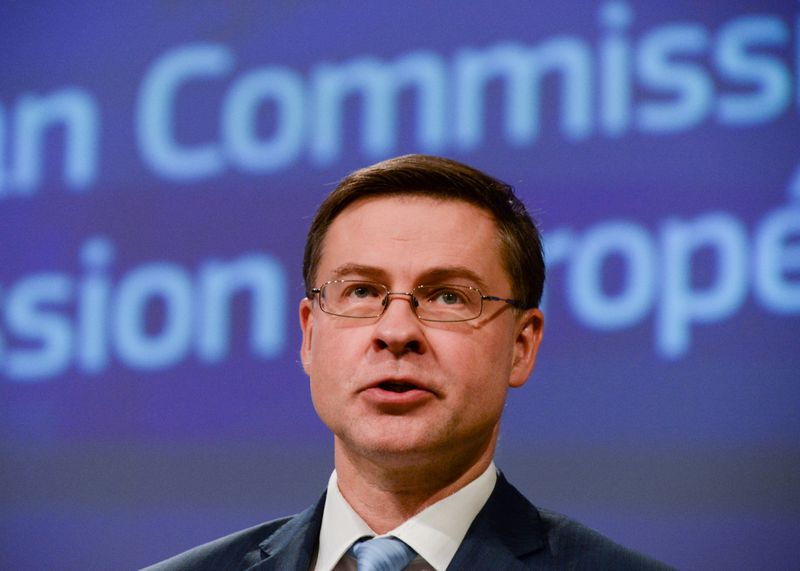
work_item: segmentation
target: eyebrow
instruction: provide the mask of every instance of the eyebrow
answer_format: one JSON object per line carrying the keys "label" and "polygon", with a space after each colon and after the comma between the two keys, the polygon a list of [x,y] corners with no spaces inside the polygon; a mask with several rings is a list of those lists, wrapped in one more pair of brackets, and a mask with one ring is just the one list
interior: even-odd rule
{"label": "eyebrow", "polygon": [[351,263],[347,263],[336,268],[331,272],[335,279],[339,279],[355,275],[377,280],[385,279],[387,275],[385,271],[377,267]]}
{"label": "eyebrow", "polygon": [[[436,267],[421,273],[418,285],[428,285],[438,283],[444,283],[448,280],[458,278],[465,279],[484,292],[488,290],[487,284],[479,275],[469,268],[458,265]],[[377,267],[351,263],[347,263],[335,268],[332,272],[334,279],[340,279],[355,275],[378,281],[387,281],[388,273],[384,270]]]}
{"label": "eyebrow", "polygon": [[421,277],[421,285],[426,282],[433,283],[442,283],[449,279],[456,278],[466,279],[483,292],[487,291],[488,287],[485,281],[476,273],[472,270],[463,266],[445,266],[432,269],[423,273]]}

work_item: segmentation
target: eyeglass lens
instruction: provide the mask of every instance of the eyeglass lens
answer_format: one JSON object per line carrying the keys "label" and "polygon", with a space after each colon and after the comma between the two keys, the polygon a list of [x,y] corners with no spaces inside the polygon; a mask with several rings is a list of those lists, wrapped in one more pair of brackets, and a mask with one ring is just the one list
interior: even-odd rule
{"label": "eyeglass lens", "polygon": [[482,307],[481,293],[472,287],[445,284],[416,286],[411,292],[390,292],[386,286],[372,282],[342,280],[325,283],[320,289],[321,308],[326,312],[341,316],[366,318],[379,316],[383,313],[385,305],[390,302],[389,296],[402,295],[411,296],[411,305],[419,318],[432,321],[458,321],[472,319],[480,315]]}

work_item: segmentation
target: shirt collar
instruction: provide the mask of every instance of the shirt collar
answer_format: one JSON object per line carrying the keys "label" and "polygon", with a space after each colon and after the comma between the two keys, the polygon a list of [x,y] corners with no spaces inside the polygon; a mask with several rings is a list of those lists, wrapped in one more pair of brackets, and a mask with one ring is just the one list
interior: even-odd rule
{"label": "shirt collar", "polygon": [[332,569],[355,541],[362,537],[376,535],[356,512],[351,507],[339,491],[336,471],[334,470],[329,479],[325,501],[318,544],[315,571],[328,571]]}
{"label": "shirt collar", "polygon": [[[385,535],[395,536],[409,545],[437,571],[446,569],[456,552],[475,517],[488,499],[496,483],[497,475],[495,466],[492,462],[489,467],[477,478],[453,494],[430,506]],[[321,526],[316,562],[315,571],[326,571],[332,569],[355,541],[362,537],[377,535],[352,508],[339,491],[335,469],[329,480]]]}

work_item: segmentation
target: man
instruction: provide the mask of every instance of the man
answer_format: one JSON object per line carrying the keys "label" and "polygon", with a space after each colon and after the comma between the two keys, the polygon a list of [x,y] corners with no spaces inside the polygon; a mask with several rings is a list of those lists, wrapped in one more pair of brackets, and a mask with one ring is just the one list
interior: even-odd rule
{"label": "man", "polygon": [[[666,567],[618,545],[564,516],[535,508],[496,471],[493,460],[501,416],[509,388],[523,386],[533,369],[543,330],[543,316],[538,307],[545,277],[539,232],[510,187],[466,165],[436,157],[413,155],[388,160],[348,175],[322,204],[309,230],[304,259],[305,298],[300,302],[299,315],[303,336],[301,355],[316,412],[334,435],[335,469],[322,500],[301,514],[257,526],[194,549],[151,568],[160,570],[195,569],[357,569],[371,569],[361,559],[390,550],[399,563],[378,569],[526,569],[662,569]],[[364,541],[377,535],[388,539]]]}

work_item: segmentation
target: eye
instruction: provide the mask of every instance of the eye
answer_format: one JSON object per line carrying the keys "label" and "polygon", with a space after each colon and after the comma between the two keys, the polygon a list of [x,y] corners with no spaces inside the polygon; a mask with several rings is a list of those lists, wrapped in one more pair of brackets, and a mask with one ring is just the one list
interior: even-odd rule
{"label": "eye", "polygon": [[429,302],[445,305],[461,305],[467,303],[468,299],[464,292],[458,289],[450,287],[438,287],[433,290],[430,295],[426,296]]}
{"label": "eye", "polygon": [[356,299],[364,299],[382,297],[381,289],[379,285],[363,282],[353,282],[346,285],[342,292],[342,297]]}
{"label": "eye", "polygon": [[445,291],[440,293],[438,297],[442,303],[449,304],[447,305],[459,303],[461,302],[461,298],[457,292],[451,291]]}

